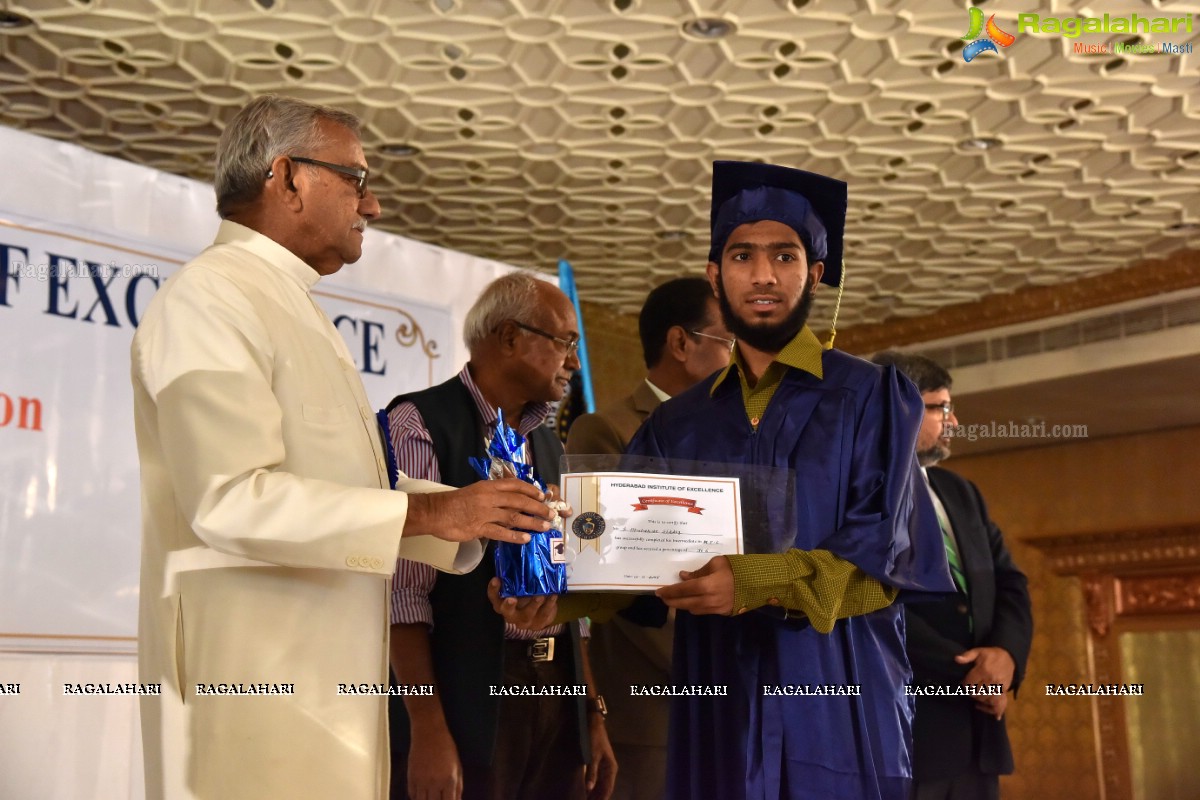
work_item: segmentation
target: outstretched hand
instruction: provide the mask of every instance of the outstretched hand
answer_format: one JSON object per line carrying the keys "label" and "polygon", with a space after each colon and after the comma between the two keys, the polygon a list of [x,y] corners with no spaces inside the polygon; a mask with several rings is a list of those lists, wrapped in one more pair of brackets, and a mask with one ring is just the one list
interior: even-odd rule
{"label": "outstretched hand", "polygon": [[733,573],[728,558],[723,555],[713,558],[697,571],[680,571],[681,582],[660,588],[655,593],[668,607],[688,611],[694,614],[715,614],[728,615],[733,613],[734,593]]}
{"label": "outstretched hand", "polygon": [[545,502],[545,496],[536,486],[514,478],[478,482],[454,491],[408,495],[409,506],[404,535],[431,535],[448,541],[459,542],[485,538],[520,544],[528,543],[530,536],[523,530],[542,531],[549,530],[552,513]]}
{"label": "outstretched hand", "polygon": [[516,598],[517,597],[501,598],[499,591],[502,583],[499,578],[492,578],[488,585],[487,594],[495,612],[503,617],[505,622],[520,628],[535,631],[539,631],[552,626],[557,612],[557,595],[546,595]]}

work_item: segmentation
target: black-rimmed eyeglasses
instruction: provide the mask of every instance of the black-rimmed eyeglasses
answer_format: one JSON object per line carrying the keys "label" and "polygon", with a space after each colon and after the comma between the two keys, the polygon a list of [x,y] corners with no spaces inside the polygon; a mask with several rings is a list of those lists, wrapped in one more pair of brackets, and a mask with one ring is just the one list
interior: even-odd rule
{"label": "black-rimmed eyeglasses", "polygon": [[695,330],[690,330],[689,333],[693,335],[719,341],[726,345],[731,354],[736,344],[736,340],[710,334]]}
{"label": "black-rimmed eyeglasses", "polygon": [[943,419],[947,419],[954,411],[954,405],[951,401],[947,401],[940,403],[927,403],[924,405],[925,409],[931,411],[938,410],[942,411]]}
{"label": "black-rimmed eyeglasses", "polygon": [[289,156],[291,161],[322,167],[336,172],[342,175],[353,179],[359,200],[364,198],[367,190],[367,183],[369,176],[369,170],[359,167],[336,164],[306,157]]}
{"label": "black-rimmed eyeglasses", "polygon": [[567,357],[578,352],[579,343],[579,339],[568,339],[556,336],[548,332],[512,319],[513,324],[519,328],[526,331],[543,337],[551,340],[563,346],[566,350]]}

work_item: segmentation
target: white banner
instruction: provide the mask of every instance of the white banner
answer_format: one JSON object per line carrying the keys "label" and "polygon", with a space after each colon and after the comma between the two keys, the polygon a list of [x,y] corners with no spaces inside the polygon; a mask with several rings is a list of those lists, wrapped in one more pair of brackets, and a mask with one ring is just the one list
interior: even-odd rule
{"label": "white banner", "polygon": [[[0,127],[0,150],[17,156],[0,189],[0,457],[0,650],[133,650],[136,632],[140,535],[138,466],[132,420],[129,344],[142,313],[162,282],[210,242],[218,224],[211,187]],[[347,341],[374,405],[382,407],[395,395],[433,385],[455,374],[467,356],[459,343],[462,316],[484,284],[511,267],[369,230],[362,261],[317,284],[313,293]],[[34,194],[15,190],[38,185]]]}

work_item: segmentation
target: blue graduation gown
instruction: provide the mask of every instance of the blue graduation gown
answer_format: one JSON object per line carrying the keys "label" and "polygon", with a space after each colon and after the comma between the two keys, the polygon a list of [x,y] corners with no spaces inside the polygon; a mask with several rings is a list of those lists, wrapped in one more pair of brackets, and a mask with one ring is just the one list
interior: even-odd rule
{"label": "blue graduation gown", "polygon": [[[787,798],[907,800],[910,791],[913,699],[904,694],[912,675],[906,654],[902,606],[898,603],[874,613],[838,621],[830,634],[819,634],[805,622],[752,611],[734,617],[677,615],[673,680],[680,685],[728,685],[728,697],[678,697],[673,704],[669,739],[668,794],[672,800],[773,800]],[[630,443],[628,454],[676,459],[768,465],[794,469],[794,512],[779,506],[771,521],[794,519],[794,548],[829,550],[884,583],[901,588],[900,601],[953,591],[937,521],[913,454],[924,405],[914,385],[891,367],[883,368],[833,349],[822,354],[824,378],[789,367],[755,432],[748,422],[737,376],[731,374],[710,394],[716,375],[660,406]],[[764,696],[763,686],[856,684],[862,696]],[[782,502],[776,492],[767,504]]]}

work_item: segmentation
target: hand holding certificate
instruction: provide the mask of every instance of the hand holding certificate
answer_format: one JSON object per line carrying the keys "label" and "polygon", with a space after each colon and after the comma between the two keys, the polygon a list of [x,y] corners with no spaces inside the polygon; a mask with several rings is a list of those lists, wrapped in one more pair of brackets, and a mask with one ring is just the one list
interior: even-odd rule
{"label": "hand holding certificate", "polygon": [[678,582],[680,572],[701,570],[714,556],[744,552],[743,542],[740,479],[733,477],[702,477],[612,472],[569,473],[562,476],[563,495],[576,514],[568,520],[565,546],[568,563],[568,591],[647,591]]}

